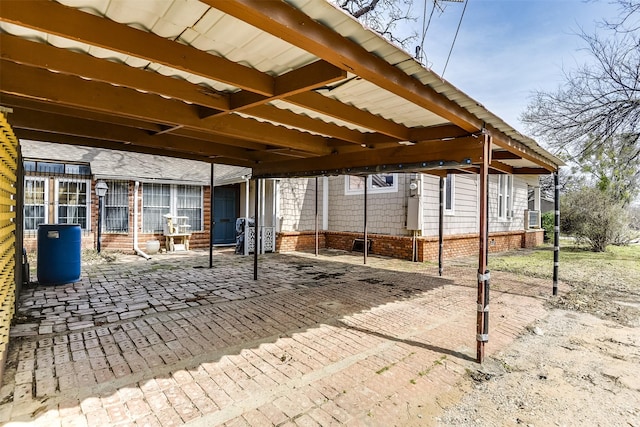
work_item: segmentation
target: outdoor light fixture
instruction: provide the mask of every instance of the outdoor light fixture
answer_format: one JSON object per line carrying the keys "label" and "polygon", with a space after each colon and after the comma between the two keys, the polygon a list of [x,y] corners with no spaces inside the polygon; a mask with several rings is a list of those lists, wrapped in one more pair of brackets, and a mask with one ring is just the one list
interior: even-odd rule
{"label": "outdoor light fixture", "polygon": [[98,197],[98,223],[97,228],[98,226],[97,235],[97,252],[100,253],[101,251],[101,239],[102,219],[103,199],[106,195],[108,190],[108,186],[102,179],[96,183],[95,188],[95,192]]}

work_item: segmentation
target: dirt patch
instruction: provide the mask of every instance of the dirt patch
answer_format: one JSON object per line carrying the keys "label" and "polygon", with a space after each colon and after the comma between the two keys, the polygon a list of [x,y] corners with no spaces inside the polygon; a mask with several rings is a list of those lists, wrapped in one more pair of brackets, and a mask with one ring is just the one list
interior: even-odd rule
{"label": "dirt patch", "polygon": [[[585,425],[640,426],[640,291],[640,247],[622,249],[606,254],[595,254],[577,250],[567,252],[564,264],[561,257],[560,277],[566,290],[547,302],[548,315],[535,323],[509,347],[487,359],[483,365],[468,371],[466,377],[455,386],[463,397],[435,420],[435,425],[458,426],[581,426]],[[492,269],[539,277],[551,277],[537,262],[545,260],[544,248],[491,259]]]}
{"label": "dirt patch", "polygon": [[490,358],[477,370],[469,371],[466,379],[457,385],[467,392],[460,402],[438,419],[438,425],[474,426],[549,425],[587,425],[640,426],[640,374],[637,368],[640,364],[640,330],[600,319],[592,315],[553,309],[547,318],[537,323],[538,334],[531,332],[522,336],[506,350]]}

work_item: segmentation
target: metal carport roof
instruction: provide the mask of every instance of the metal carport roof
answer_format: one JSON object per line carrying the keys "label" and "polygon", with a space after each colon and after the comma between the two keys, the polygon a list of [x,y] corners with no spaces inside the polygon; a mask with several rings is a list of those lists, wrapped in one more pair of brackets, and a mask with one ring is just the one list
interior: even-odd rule
{"label": "metal carport roof", "polygon": [[495,169],[503,172],[537,174],[555,170],[560,161],[407,54],[332,5],[321,0],[263,1],[135,1],[65,0],[61,1],[0,2],[1,53],[0,102],[14,109],[9,119],[18,137],[168,155],[254,168],[255,176],[328,173],[357,167],[368,168],[388,164],[432,167],[441,163],[468,168],[479,161],[478,134],[491,134]]}
{"label": "metal carport roof", "polygon": [[[479,172],[480,232],[478,283],[478,361],[482,360],[488,328],[488,277],[486,270],[487,224],[487,176],[489,172],[532,175],[554,173],[562,162],[417,61],[324,0],[170,0],[148,1],[106,0],[0,1],[0,104],[14,109],[8,120],[19,138],[143,152],[253,168],[253,178],[419,170],[442,175],[446,170]],[[253,272],[257,278],[257,254]]]}

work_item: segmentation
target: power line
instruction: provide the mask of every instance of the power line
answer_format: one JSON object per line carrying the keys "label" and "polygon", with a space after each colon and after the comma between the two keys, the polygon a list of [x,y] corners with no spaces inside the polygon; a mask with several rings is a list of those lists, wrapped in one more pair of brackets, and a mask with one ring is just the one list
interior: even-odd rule
{"label": "power line", "polygon": [[447,59],[444,68],[442,72],[441,77],[444,77],[445,72],[455,44],[459,31],[469,0],[466,0],[457,28]]}

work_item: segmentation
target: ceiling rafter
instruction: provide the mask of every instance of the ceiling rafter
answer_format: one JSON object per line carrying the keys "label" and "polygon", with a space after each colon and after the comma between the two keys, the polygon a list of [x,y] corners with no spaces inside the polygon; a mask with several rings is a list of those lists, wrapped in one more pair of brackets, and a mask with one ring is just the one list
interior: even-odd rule
{"label": "ceiling rafter", "polygon": [[[0,34],[1,55],[0,92],[3,103],[26,109],[33,115],[23,132],[62,138],[60,133],[75,123],[81,130],[68,129],[70,139],[105,140],[105,144],[174,153],[174,157],[189,156],[254,166],[257,171],[277,170],[310,172],[325,169],[349,169],[348,163],[365,169],[388,162],[411,164],[412,170],[420,170],[420,162],[433,163],[421,168],[426,171],[467,168],[477,161],[480,131],[492,137],[496,157],[491,161],[495,171],[506,173],[548,173],[558,168],[553,156],[538,148],[533,140],[496,129],[454,101],[455,97],[442,94],[378,56],[283,1],[239,0],[201,0],[217,9],[304,50],[319,59],[280,75],[272,75],[184,44],[55,2],[37,0],[0,8],[0,20],[146,60],[238,88],[238,92],[224,93],[177,78],[6,34]],[[373,84],[366,86],[377,95],[386,91],[432,113],[424,122],[433,123],[433,114],[442,117],[443,126],[409,127],[399,122],[412,122],[418,114],[398,115],[398,122],[317,92],[318,88],[352,78],[363,79]],[[499,160],[523,159],[516,164],[536,166],[531,168],[513,167]],[[92,133],[88,125],[89,120],[97,123]],[[46,120],[37,111],[53,114]],[[383,116],[397,117],[387,109]],[[462,160],[452,158],[463,154],[469,155]],[[345,123],[358,126],[352,130]]]}
{"label": "ceiling rafter", "polygon": [[[3,71],[0,75],[0,90],[4,93],[44,100],[62,105],[71,106],[169,125],[180,125],[197,130],[305,151],[317,154],[328,154],[331,150],[326,144],[325,138],[294,130],[233,115],[211,119],[201,119],[199,110],[195,106],[151,94],[144,94],[131,89],[86,80],[73,76],[68,76],[2,61]],[[33,80],[40,82],[36,89],[32,84]]]}
{"label": "ceiling rafter", "polygon": [[[217,102],[207,101],[204,97],[209,91],[202,87],[198,94],[186,93],[191,99],[184,99],[179,91],[163,90],[161,86],[137,82],[129,87],[142,89],[211,107],[221,111],[210,114],[225,114],[231,111],[238,111],[276,99],[306,91],[342,80],[346,77],[346,71],[327,62],[319,60],[279,76],[273,77],[267,74],[191,47],[175,43],[159,36],[104,19],[52,2],[31,1],[25,3],[43,4],[43,10],[38,13],[52,13],[51,21],[58,18],[66,22],[71,22],[75,24],[65,28],[56,23],[28,16],[32,8],[28,6],[13,8],[7,13],[0,12],[0,19],[6,21],[137,57],[244,89],[230,95],[217,94]],[[123,76],[115,76],[120,82],[105,79],[106,70],[95,77],[86,75],[96,71],[90,69],[95,61],[105,62],[97,58],[88,57],[81,75],[103,81],[126,85],[131,84],[132,79],[125,80]],[[38,54],[28,55],[31,65],[44,66],[44,62],[38,60]],[[58,69],[65,68],[65,61],[56,60]],[[99,22],[98,26],[91,31],[92,25]],[[137,85],[152,86],[150,90]],[[109,67],[117,71],[116,63]],[[73,53],[68,51],[67,57],[72,57]],[[77,59],[66,67],[71,68]],[[37,47],[41,51],[45,51],[45,47]],[[105,33],[96,35],[101,29]],[[128,71],[127,76],[135,74]]]}
{"label": "ceiling rafter", "polygon": [[404,126],[353,106],[345,104],[335,99],[324,96],[314,92],[307,92],[287,97],[285,101],[304,108],[361,126],[402,141],[408,140],[410,132],[408,128]]}
{"label": "ceiling rafter", "polygon": [[342,68],[346,68],[362,78],[429,110],[470,132],[475,132],[483,128],[483,122],[457,104],[438,93],[432,88],[421,83],[401,70],[367,51],[361,46],[349,40],[282,1],[238,0],[234,1],[220,0],[203,0],[203,2],[221,11],[237,18],[309,52],[322,59]]}
{"label": "ceiling rafter", "polygon": [[220,157],[215,157],[200,155],[178,151],[179,152],[164,149],[157,147],[144,147],[116,142],[64,134],[58,134],[35,130],[16,128],[15,131],[16,136],[20,139],[51,142],[63,144],[102,148],[131,152],[155,155],[193,160],[205,162],[211,162],[213,158],[218,162],[234,166],[251,167],[250,162],[235,159]]}
{"label": "ceiling rafter", "polygon": [[1,55],[2,59],[30,66],[52,70],[71,75],[80,76],[96,81],[113,84],[165,96],[223,111],[230,110],[228,95],[213,92],[204,87],[176,78],[167,77],[151,71],[147,71],[116,62],[107,61],[84,54],[5,34],[0,34]]}
{"label": "ceiling rafter", "polygon": [[[360,152],[346,153],[339,156],[331,155],[291,161],[264,163],[254,166],[254,176],[258,177],[263,176],[275,177],[279,176],[300,175],[311,173],[321,175],[332,174],[336,171],[341,171],[353,168],[371,168],[371,173],[376,173],[378,166],[389,165],[390,170],[397,170],[399,164],[413,165],[417,163],[442,162],[443,166],[450,163],[461,164],[468,164],[480,162],[483,152],[482,144],[476,138],[468,137],[455,140],[455,148],[451,141],[436,141],[409,146],[401,145],[394,147]],[[420,165],[416,165],[414,169],[420,169]],[[407,166],[404,170],[413,170]]]}
{"label": "ceiling rafter", "polygon": [[65,132],[73,136],[83,137],[96,140],[102,138],[108,143],[113,142],[142,147],[164,146],[182,150],[189,148],[194,152],[205,152],[209,155],[223,156],[238,159],[249,159],[249,163],[244,162],[245,166],[260,161],[273,161],[293,157],[308,157],[310,154],[285,148],[276,151],[264,145],[256,144],[248,144],[244,141],[226,137],[218,136],[196,131],[186,130],[166,136],[156,136],[138,128],[133,128],[118,124],[116,120],[106,121],[95,120],[95,114],[73,114],[73,112],[84,113],[83,111],[57,107],[42,109],[38,103],[31,100],[21,100],[13,102],[5,96],[2,101],[4,105],[14,107],[14,111],[10,116],[13,126],[18,129],[37,131],[42,135],[48,134],[52,135],[61,134]]}
{"label": "ceiling rafter", "polygon": [[[12,113],[11,119],[13,128],[41,131],[45,130],[50,133],[64,134],[92,139],[102,139],[127,145],[135,145],[149,148],[160,147],[169,151],[182,151],[205,156],[222,156],[239,160],[248,160],[248,164],[260,160],[264,160],[265,157],[249,150],[211,142],[204,143],[198,140],[167,134],[159,136],[153,136],[142,130],[113,125],[99,123],[89,120],[19,109]],[[270,160],[281,160],[283,157],[270,155]]]}
{"label": "ceiling rafter", "polygon": [[[362,110],[314,93],[303,92],[344,79],[347,75],[344,70],[321,60],[273,79],[273,93],[267,95],[243,91],[226,96],[219,94],[212,95],[204,88],[188,88],[189,82],[171,82],[170,87],[163,91],[161,81],[168,79],[161,75],[150,76],[150,82],[135,84],[141,76],[154,73],[133,69],[123,71],[122,67],[133,68],[120,64],[107,64],[114,74],[104,71],[96,75],[89,75],[93,63],[105,61],[85,55],[67,52],[67,56],[84,56],[88,63],[83,70],[78,70],[77,59],[72,61],[58,60],[57,69],[80,75],[102,81],[118,84],[168,96],[203,105],[213,110],[200,114],[205,117],[227,114],[231,111],[241,111],[277,99],[283,98],[304,108],[309,108],[392,137],[398,140],[410,140],[408,128]],[[180,68],[169,62],[167,53],[159,49],[143,49],[149,43],[177,45],[170,41],[155,35],[60,5],[52,5],[46,1],[46,11],[55,17],[81,24],[65,28],[51,21],[28,17],[29,6],[0,15],[0,19],[65,37],[78,39],[84,42],[146,59],[216,80],[225,81],[210,70],[218,67],[210,67],[208,73],[192,67],[188,61],[180,61]],[[101,22],[100,28],[110,29],[99,37],[87,30],[96,19]],[[37,66],[42,65],[35,53],[25,63]],[[180,45],[185,49],[184,56],[188,58],[194,48]],[[49,46],[35,46],[40,52]],[[220,58],[203,52],[197,51],[209,57]],[[18,54],[14,53],[10,57],[17,61]],[[234,86],[243,86],[237,82],[228,82]],[[124,72],[118,76],[118,68]],[[119,40],[126,36],[127,42]],[[310,102],[301,102],[304,97]],[[363,143],[349,139],[355,143]],[[322,103],[321,98],[327,99]],[[179,57],[176,51],[175,58]]]}
{"label": "ceiling rafter", "polygon": [[274,95],[274,81],[273,77],[254,69],[236,63],[227,59],[204,52],[192,47],[180,44],[153,34],[69,7],[53,1],[33,0],[29,1],[12,2],[11,7],[0,8],[0,20],[89,44],[164,65],[268,96]]}
{"label": "ceiling rafter", "polygon": [[[58,115],[88,119],[97,122],[129,127],[146,130],[150,134],[158,134],[167,129],[175,129],[175,127],[169,127],[156,124],[151,122],[112,115],[101,112],[97,112],[60,105],[53,104],[40,100],[22,98],[12,95],[2,94],[2,101],[3,104],[11,107],[50,113]],[[172,131],[172,135],[183,136],[194,139],[229,145],[236,147],[259,151],[267,149],[267,145],[226,136],[217,135],[202,131],[181,128],[176,130]]]}

